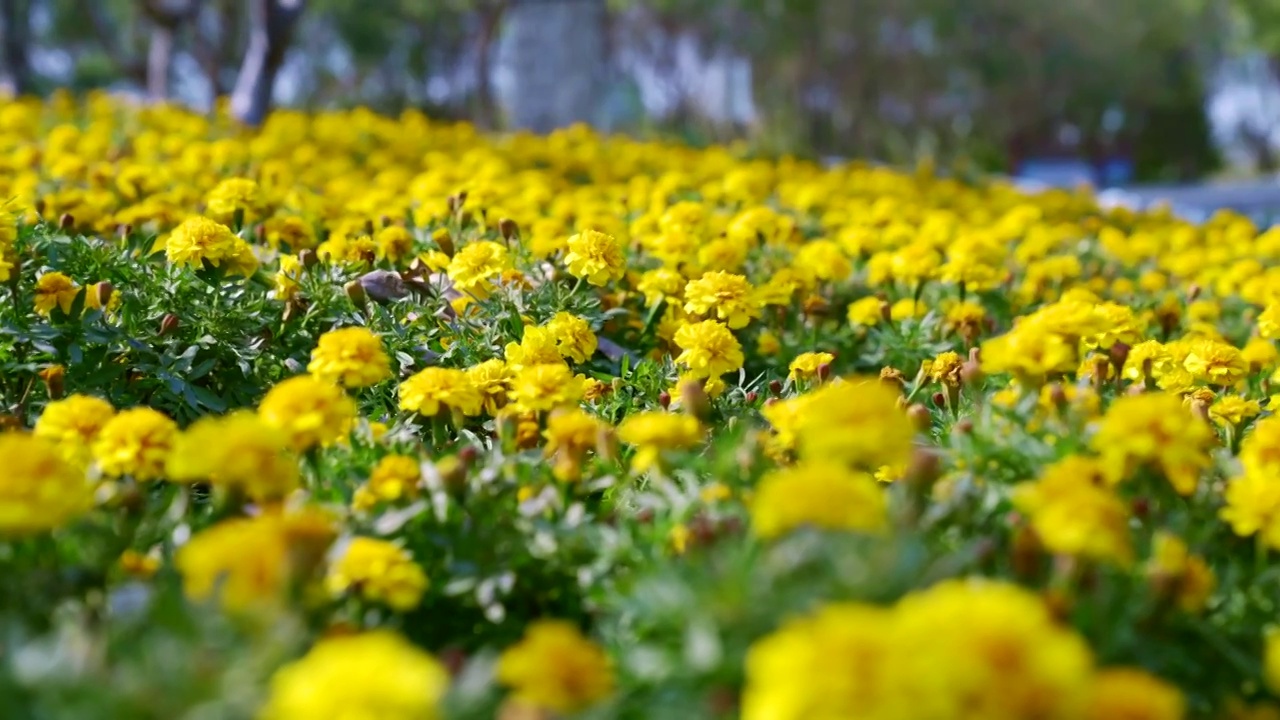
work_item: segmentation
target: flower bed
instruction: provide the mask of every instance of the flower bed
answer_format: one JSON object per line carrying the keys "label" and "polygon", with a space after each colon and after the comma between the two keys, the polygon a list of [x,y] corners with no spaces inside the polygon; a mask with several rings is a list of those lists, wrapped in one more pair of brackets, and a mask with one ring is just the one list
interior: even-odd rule
{"label": "flower bed", "polygon": [[1087,194],[979,185],[855,164],[833,167],[566,131],[547,137],[481,135],[468,126],[368,113],[277,114],[255,135],[226,120],[93,98],[0,104],[0,283],[0,468],[0,696],[23,717],[516,718],[1259,718],[1280,716],[1280,635],[1274,634],[1280,570],[1280,423],[1268,411],[1280,324],[1280,234],[1226,213],[1197,226],[1164,214],[1102,208]]}

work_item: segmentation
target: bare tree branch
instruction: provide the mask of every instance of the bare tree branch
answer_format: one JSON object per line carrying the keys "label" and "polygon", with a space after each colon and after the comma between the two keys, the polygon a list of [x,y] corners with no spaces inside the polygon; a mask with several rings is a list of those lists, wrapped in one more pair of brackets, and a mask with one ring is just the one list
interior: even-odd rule
{"label": "bare tree branch", "polygon": [[305,8],[305,0],[249,0],[251,26],[249,43],[231,99],[231,112],[244,123],[255,126],[261,124],[270,109],[275,81],[283,62],[297,22]]}

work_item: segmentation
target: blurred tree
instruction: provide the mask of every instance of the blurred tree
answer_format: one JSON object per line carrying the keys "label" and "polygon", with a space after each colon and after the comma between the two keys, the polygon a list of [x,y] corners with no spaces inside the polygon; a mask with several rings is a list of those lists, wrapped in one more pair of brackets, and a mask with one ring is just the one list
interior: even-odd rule
{"label": "blurred tree", "polygon": [[305,7],[305,0],[248,0],[251,26],[248,44],[231,98],[231,111],[238,119],[249,125],[258,125],[264,120],[271,106],[276,79],[284,62],[285,54],[292,39],[295,26]]}
{"label": "blurred tree", "polygon": [[30,60],[30,0],[0,0],[0,30],[4,48],[4,69],[11,92],[17,95],[30,93],[34,88]]}
{"label": "blurred tree", "polygon": [[596,119],[602,106],[608,54],[605,38],[606,0],[512,0],[506,9],[500,48],[501,64],[509,74],[504,103],[508,119],[514,127],[543,132],[581,122],[590,122]]}

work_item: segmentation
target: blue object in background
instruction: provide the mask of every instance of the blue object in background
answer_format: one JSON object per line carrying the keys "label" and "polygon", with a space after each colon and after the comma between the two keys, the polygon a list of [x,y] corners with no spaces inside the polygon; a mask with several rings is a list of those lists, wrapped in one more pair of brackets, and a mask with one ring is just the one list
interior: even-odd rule
{"label": "blue object in background", "polygon": [[1091,164],[1078,158],[1032,158],[1022,162],[1016,172],[1015,178],[1061,187],[1072,187],[1084,184],[1096,185],[1098,180],[1097,172]]}

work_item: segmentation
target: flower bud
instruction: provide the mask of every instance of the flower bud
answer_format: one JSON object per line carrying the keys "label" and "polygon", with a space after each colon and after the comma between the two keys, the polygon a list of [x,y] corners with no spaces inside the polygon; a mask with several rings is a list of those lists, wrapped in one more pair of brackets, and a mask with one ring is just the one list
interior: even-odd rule
{"label": "flower bud", "polygon": [[108,281],[101,281],[94,286],[95,299],[98,307],[106,308],[114,293],[114,285]]}
{"label": "flower bud", "polygon": [[510,240],[515,237],[519,237],[519,228],[517,223],[511,218],[502,218],[498,224],[499,230],[502,236],[506,240]]}
{"label": "flower bud", "polygon": [[1193,284],[1189,286],[1187,293],[1187,302],[1193,302],[1198,298],[1202,291],[1200,284]]}
{"label": "flower bud", "polygon": [[1108,351],[1109,358],[1118,376],[1123,369],[1126,363],[1131,347],[1127,344],[1117,341]]}
{"label": "flower bud", "polygon": [[440,228],[433,233],[432,238],[435,243],[442,253],[452,258],[456,251],[454,242],[447,228]]}
{"label": "flower bud", "polygon": [[308,248],[301,250],[298,254],[299,261],[304,268],[309,270],[315,267],[319,260],[318,256],[314,250]]}
{"label": "flower bud", "polygon": [[658,398],[660,406],[664,409],[669,409],[671,402],[671,396],[669,392],[664,390],[665,391],[661,391]]}
{"label": "flower bud", "polygon": [[831,368],[830,363],[823,363],[818,367],[817,374],[820,382],[825,382],[831,377]]}
{"label": "flower bud", "polygon": [[180,324],[180,320],[178,316],[172,313],[168,313],[162,318],[159,330],[158,335],[163,336],[171,333],[178,328]]}
{"label": "flower bud", "polygon": [[61,365],[51,365],[39,371],[38,375],[45,384],[48,398],[52,400],[61,399],[65,394],[65,367]]}
{"label": "flower bud", "polygon": [[771,393],[775,396],[781,396],[782,391],[783,387],[782,384],[779,380],[775,379],[770,381],[768,386]]}
{"label": "flower bud", "polygon": [[967,417],[957,422],[954,426],[954,430],[957,434],[964,435],[972,433],[974,426],[973,421]]}
{"label": "flower bud", "polygon": [[59,219],[59,228],[64,231],[71,230],[75,225],[75,217],[70,213],[63,213]]}
{"label": "flower bud", "polygon": [[745,396],[745,401],[746,403],[754,405],[759,399],[758,393],[755,391],[748,391]]}
{"label": "flower bud", "polygon": [[931,427],[932,419],[930,411],[923,404],[915,403],[906,409],[908,417],[912,422],[919,432],[925,432]]}
{"label": "flower bud", "polygon": [[679,383],[678,389],[680,396],[681,405],[685,412],[701,420],[705,419],[710,412],[711,407],[710,400],[705,390],[704,383],[699,380],[686,380]]}
{"label": "flower bud", "polygon": [[941,392],[936,392],[932,394],[931,399],[935,407],[941,408],[945,408],[947,404],[947,399],[945,394]]}
{"label": "flower bud", "polygon": [[362,284],[358,281],[350,281],[344,285],[344,290],[347,296],[356,307],[364,307],[367,302],[367,294]]}

